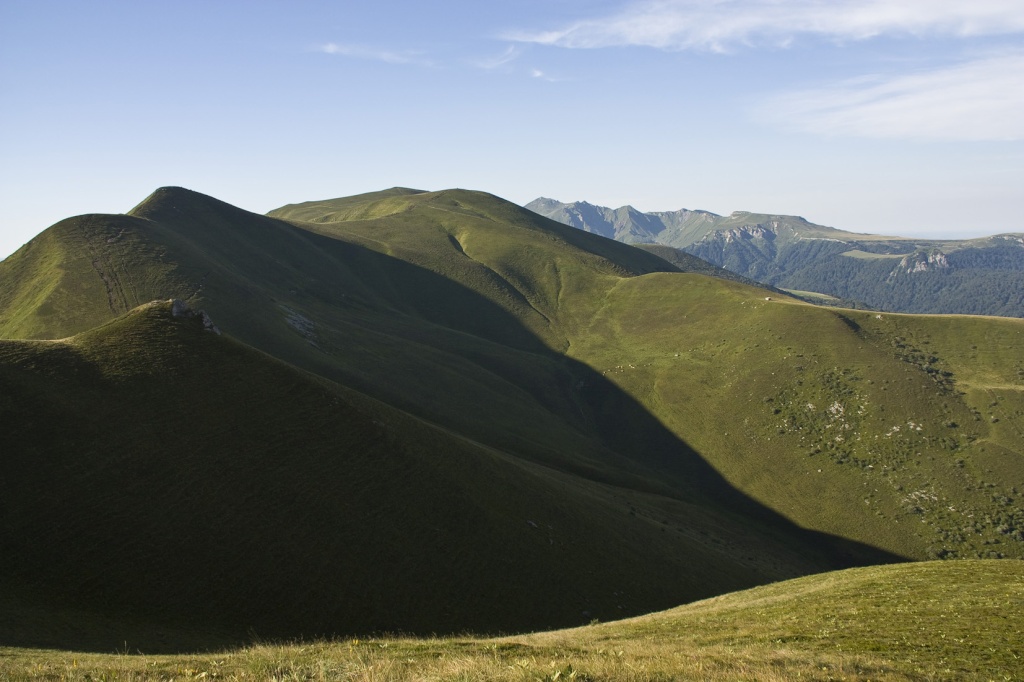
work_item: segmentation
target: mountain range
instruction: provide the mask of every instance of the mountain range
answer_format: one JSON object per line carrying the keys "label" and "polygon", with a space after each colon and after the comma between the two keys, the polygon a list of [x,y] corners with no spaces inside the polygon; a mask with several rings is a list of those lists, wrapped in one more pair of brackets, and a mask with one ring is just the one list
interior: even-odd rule
{"label": "mountain range", "polygon": [[0,265],[0,604],[26,617],[0,623],[0,644],[103,647],[110,643],[52,627],[68,612],[131,625],[151,650],[275,637],[526,631],[616,619],[775,581],[858,565],[936,558],[1024,558],[1023,488],[1024,320],[956,316],[914,316],[818,307],[681,256],[675,261],[565,225],[481,191],[392,189],[360,196],[292,204],[260,216],[188,189],[161,188],[125,214],[76,216],[52,225]]}
{"label": "mountain range", "polygon": [[808,222],[803,217],[740,212],[724,216],[700,210],[642,213],[629,206],[612,209],[583,202],[566,203],[540,197],[525,206],[542,215],[583,230],[635,245],[657,244],[678,249],[753,280],[792,291],[821,303],[899,312],[977,314],[1024,317],[1024,234],[1002,234],[975,239],[957,240],[910,239],[848,232]]}

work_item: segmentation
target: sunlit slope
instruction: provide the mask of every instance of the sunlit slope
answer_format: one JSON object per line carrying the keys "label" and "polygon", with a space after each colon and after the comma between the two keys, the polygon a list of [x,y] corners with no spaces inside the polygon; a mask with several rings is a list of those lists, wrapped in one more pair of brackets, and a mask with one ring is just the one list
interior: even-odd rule
{"label": "sunlit slope", "polygon": [[87,215],[63,220],[37,236],[0,264],[0,338],[51,338],[70,335],[88,329],[172,289],[178,295],[196,286],[197,276],[183,278],[175,263],[165,261],[166,249],[151,242],[151,226],[131,216]]}
{"label": "sunlit slope", "polygon": [[735,486],[802,525],[867,542],[910,556],[1020,557],[1024,552],[1024,509],[1019,492],[1024,486],[1024,322],[1000,318],[891,315],[824,309],[767,296],[766,292],[699,276],[659,274],[624,280],[608,293],[605,305],[586,332],[573,341],[570,352],[634,397],[678,436],[687,441]]}
{"label": "sunlit slope", "polygon": [[296,221],[321,223],[357,219],[370,219],[386,216],[406,210],[409,206],[407,199],[418,194],[426,194],[421,190],[397,187],[386,190],[341,198],[319,201],[312,201],[287,205],[270,212],[271,216]]}
{"label": "sunlit slope", "polygon": [[[633,614],[759,582],[820,569],[825,562],[787,535],[698,505],[606,486],[509,457],[278,361],[237,342],[204,330],[199,317],[172,317],[170,302],[149,304],[103,326],[63,341],[0,341],[0,415],[5,426],[0,437],[0,590],[43,608],[84,610],[113,619],[233,633],[235,637],[366,633],[376,631],[435,632],[537,629]],[[133,638],[133,631],[50,633],[37,617],[0,634],[6,644],[160,648]]]}
{"label": "sunlit slope", "polygon": [[173,297],[197,303],[213,298],[222,306],[221,317],[231,324],[247,325],[248,334],[258,334],[264,343],[272,343],[288,330],[288,325],[252,324],[253,314],[264,311],[275,292],[304,292],[317,284],[339,290],[357,304],[370,305],[373,296],[355,280],[343,265],[315,247],[300,231],[201,194],[178,188],[162,188],[126,215],[86,215],[66,219],[40,234],[0,265],[0,335],[6,338],[54,338],[81,332],[153,299]]}
{"label": "sunlit slope", "polygon": [[[654,255],[554,222],[487,193],[465,190],[448,190],[386,197],[369,203],[357,197],[299,205],[306,208],[282,207],[268,215],[294,221],[305,228],[387,254],[460,283],[515,316],[519,322],[557,351],[565,350],[566,338],[581,327],[600,303],[601,293],[620,279],[653,272],[677,271],[675,267]],[[430,315],[437,316],[444,308],[444,301],[432,301]],[[355,216],[345,209],[353,204],[361,209]],[[359,219],[365,213],[375,218]]]}
{"label": "sunlit slope", "polygon": [[1018,680],[1024,670],[1024,563],[1017,561],[968,560],[894,565],[833,572],[752,589],[637,618],[573,629],[494,639],[381,637],[291,644],[265,644],[207,654],[172,656],[6,649],[0,657],[0,675],[6,679],[60,678],[69,680],[192,677],[314,679],[333,676],[397,680],[460,679],[514,681],[526,679],[644,680],[661,679],[774,682],[783,679],[902,681],[929,679],[956,680]]}
{"label": "sunlit slope", "polygon": [[[802,578],[721,596],[641,618],[513,640],[528,645],[539,659],[545,650],[574,649],[591,655],[580,655],[574,666],[583,675],[596,676],[601,672],[612,678],[618,662],[625,674],[638,668],[701,679],[776,679],[810,675],[823,679],[1018,679],[1024,670],[1024,563],[1017,561],[977,561],[931,562],[851,569]],[[629,656],[624,666],[614,659]]]}

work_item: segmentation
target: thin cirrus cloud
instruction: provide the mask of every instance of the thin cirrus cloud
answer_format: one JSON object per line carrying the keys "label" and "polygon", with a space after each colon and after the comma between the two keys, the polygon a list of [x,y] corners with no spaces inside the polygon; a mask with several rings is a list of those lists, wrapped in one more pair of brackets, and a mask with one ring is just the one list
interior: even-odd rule
{"label": "thin cirrus cloud", "polygon": [[[475,66],[481,69],[491,71],[500,71],[506,73],[523,73],[523,69],[517,69],[513,63],[521,57],[524,51],[520,45],[510,45],[500,55],[470,62]],[[553,77],[541,69],[534,67],[526,70],[530,78],[552,83],[561,82],[562,79]]]}
{"label": "thin cirrus cloud", "polygon": [[398,52],[358,45],[332,43],[318,46],[317,51],[327,54],[344,56],[393,64],[404,65],[433,66],[432,62],[418,53],[412,52]]}
{"label": "thin cirrus cloud", "polygon": [[508,31],[503,37],[510,40],[569,48],[595,48],[619,46],[644,46],[662,49],[728,51],[739,46],[768,45],[786,45],[801,35],[813,35],[840,41],[865,39],[882,35],[939,35],[964,36],[1005,35],[1024,31],[1024,2],[1016,0],[905,0],[898,2],[890,0],[649,0],[630,4],[622,11],[608,16],[584,19],[551,31]]}
{"label": "thin cirrus cloud", "polygon": [[517,45],[509,45],[504,52],[497,56],[493,57],[476,60],[474,65],[482,69],[489,70],[498,69],[507,65],[519,58],[523,51],[521,47]]}
{"label": "thin cirrus cloud", "polygon": [[768,104],[769,119],[783,127],[824,135],[884,138],[937,139],[978,141],[1024,141],[1024,54],[1017,53],[978,59],[950,67],[924,72],[886,77],[863,78],[835,86],[783,94]]}
{"label": "thin cirrus cloud", "polygon": [[[507,32],[504,37],[515,42],[581,49],[633,46],[670,50],[726,53],[758,47],[786,47],[802,39],[824,40],[837,45],[879,37],[1017,39],[1024,31],[1024,1],[1014,0],[636,0],[607,16],[585,18],[553,30]],[[964,140],[1024,140],[1024,53],[1018,51],[964,59],[957,64],[892,75],[866,77],[825,87],[784,93],[773,98],[762,118],[791,130],[838,136]]]}

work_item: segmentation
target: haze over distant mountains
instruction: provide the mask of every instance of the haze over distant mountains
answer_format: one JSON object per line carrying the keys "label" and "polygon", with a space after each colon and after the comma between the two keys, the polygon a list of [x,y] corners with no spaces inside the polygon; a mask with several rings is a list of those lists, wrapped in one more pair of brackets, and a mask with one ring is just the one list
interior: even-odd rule
{"label": "haze over distant mountains", "polygon": [[[819,307],[740,281],[690,257],[671,263],[660,256],[559,223],[481,191],[392,189],[360,196],[292,204],[260,216],[188,189],[161,188],[125,214],[76,216],[52,225],[0,265],[0,607],[32,616],[0,621],[0,644],[123,646],[119,637],[75,639],[55,623],[72,611],[78,623],[132,623],[131,632],[215,633],[202,641],[394,632],[435,633],[522,631],[616,619],[760,584],[856,565],[934,558],[1024,558],[1024,441],[1024,321],[1004,318],[892,315]],[[150,646],[172,646],[156,634]]]}
{"label": "haze over distant mountains", "polygon": [[656,244],[673,247],[756,281],[809,295],[823,302],[902,312],[982,314],[1024,317],[1024,234],[1016,233],[964,240],[926,240],[853,233],[811,223],[801,217],[740,212],[724,216],[700,210],[642,213],[629,206],[613,209],[582,202],[565,203],[541,197],[526,205],[528,209],[577,228],[631,244]]}

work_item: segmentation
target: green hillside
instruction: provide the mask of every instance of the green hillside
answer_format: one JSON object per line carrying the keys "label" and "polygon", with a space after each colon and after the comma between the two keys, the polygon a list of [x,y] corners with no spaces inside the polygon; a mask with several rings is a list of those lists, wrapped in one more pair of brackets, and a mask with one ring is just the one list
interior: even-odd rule
{"label": "green hillside", "polygon": [[[1024,322],[1018,320],[882,315],[852,311],[835,312],[753,294],[751,290],[687,276],[655,275],[626,281],[614,290],[586,339],[573,344],[573,356],[584,358],[629,395],[634,395],[671,430],[697,450],[734,485],[802,525],[855,538],[909,556],[1021,556],[1022,423]],[[657,317],[649,304],[655,300],[663,317]]]}
{"label": "green hillside", "polygon": [[[548,345],[567,348],[566,354],[597,372],[687,444],[735,486],[801,525],[853,538],[905,556],[1022,556],[1024,523],[1019,492],[1024,485],[1021,455],[1024,322],[962,317],[935,318],[834,311],[807,306],[740,284],[689,274],[646,272],[634,277],[595,278],[590,271],[573,275],[587,284],[558,294],[530,289],[532,307],[548,319]],[[621,451],[650,451],[663,447],[604,400],[605,385],[581,386],[580,396],[602,416],[598,424],[617,423],[603,435]],[[526,248],[493,238],[486,249],[464,248],[472,259],[503,275],[505,281],[525,281],[506,264]],[[332,233],[352,238],[381,229],[381,223],[331,222]],[[979,342],[1000,358],[995,364],[964,349]],[[443,267],[419,250],[416,256],[424,265],[441,271]],[[535,269],[529,281],[549,279]],[[996,406],[1004,416],[992,422]]]}
{"label": "green hillside", "polygon": [[786,679],[839,680],[1019,680],[1024,672],[1024,565],[1016,561],[934,562],[856,569],[808,577],[723,596],[639,618],[573,629],[498,639],[413,639],[392,637],[331,642],[309,642],[291,646],[267,645],[188,656],[139,656],[0,649],[0,675],[7,679],[236,679],[504,680],[752,680],[765,682]]}
{"label": "green hillside", "polygon": [[[17,560],[1,565],[10,603],[49,612],[40,595],[65,593],[60,607],[90,613],[90,623],[140,621],[138,632],[178,632],[183,618],[232,639],[249,628],[283,635],[524,630],[637,614],[741,588],[835,568],[907,558],[1023,556],[1024,321],[1003,319],[905,316],[819,308],[739,282],[684,272],[656,255],[552,221],[483,192],[403,190],[288,206],[263,217],[181,188],[162,188],[125,216],[83,216],[58,223],[0,264],[0,336],[19,340],[0,343],[0,370],[22,397],[0,401],[3,422],[22,425],[0,436],[8,468],[1,540]],[[168,305],[136,306],[175,297],[207,312],[225,336],[204,332],[193,319],[191,341],[160,341],[186,322],[166,323]],[[56,635],[41,625],[24,643],[71,641],[102,648],[122,633]],[[118,457],[135,449],[154,458],[152,490],[134,484],[138,472]],[[367,455],[348,477],[339,471],[335,443]],[[200,581],[201,566],[224,566],[221,583]],[[236,467],[240,452],[282,465]],[[158,550],[140,540],[157,532],[168,539]],[[220,505],[217,481],[233,492]],[[109,556],[132,557],[112,571]],[[183,562],[193,546],[203,562]],[[69,550],[88,560],[62,561]]]}

